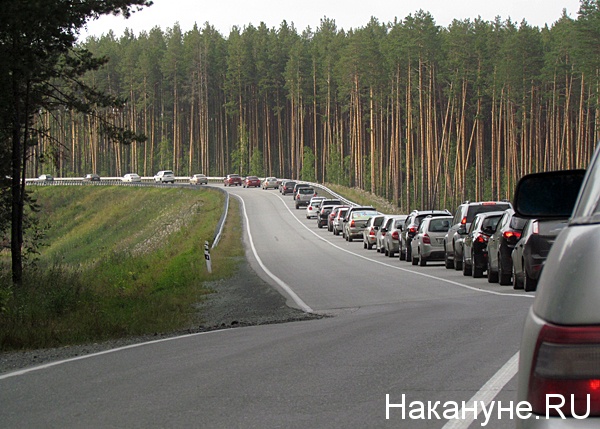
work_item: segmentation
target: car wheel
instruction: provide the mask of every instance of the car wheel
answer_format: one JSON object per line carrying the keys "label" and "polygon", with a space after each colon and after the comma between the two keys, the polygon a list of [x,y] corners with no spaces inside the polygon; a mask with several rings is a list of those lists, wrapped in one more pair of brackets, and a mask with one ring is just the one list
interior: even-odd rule
{"label": "car wheel", "polygon": [[412,249],[410,245],[407,245],[406,250],[406,260],[407,262],[411,262],[412,260]]}
{"label": "car wheel", "polygon": [[418,265],[419,261],[418,257],[411,255],[411,259],[410,261],[413,266],[414,266]]}
{"label": "car wheel", "polygon": [[400,244],[399,251],[399,260],[401,261],[405,260],[406,257],[404,251],[404,247],[401,245]]}
{"label": "car wheel", "polygon": [[419,251],[419,266],[423,266],[422,267],[426,266],[427,262],[426,260]]}
{"label": "car wheel", "polygon": [[455,250],[454,252],[454,269],[458,271],[461,271],[459,270],[463,269],[463,264],[462,257],[460,260],[456,252]]}
{"label": "car wheel", "polygon": [[373,248],[373,244],[367,244],[367,249],[370,250]]}
{"label": "car wheel", "polygon": [[450,259],[449,258],[447,252],[445,252],[444,257],[445,268],[448,269],[453,269],[454,267],[454,261]]}
{"label": "car wheel", "polygon": [[339,232],[336,228],[335,230],[334,228],[333,233],[335,236],[339,236]]}
{"label": "car wheel", "polygon": [[513,267],[512,271],[513,287],[516,291],[517,290],[523,289],[523,285],[521,281],[520,282],[516,274],[516,272],[514,266]]}
{"label": "car wheel", "polygon": [[389,256],[389,252],[388,252],[387,248],[384,247],[384,252],[385,256]]}
{"label": "car wheel", "polygon": [[297,203],[295,206],[296,210],[300,209],[299,208],[299,206]]}
{"label": "car wheel", "polygon": [[498,282],[498,272],[494,272],[491,268],[490,262],[490,258],[488,256],[487,269],[487,277],[488,283],[494,283]]}
{"label": "car wheel", "polygon": [[318,228],[321,229],[323,228],[323,225],[320,223],[318,223]]}
{"label": "car wheel", "polygon": [[535,291],[537,288],[537,279],[535,279],[529,276],[526,270],[524,270],[524,274],[523,285],[524,290],[528,292]]}
{"label": "car wheel", "polygon": [[351,242],[353,241],[353,238],[349,235],[347,235],[348,240],[346,241]]}
{"label": "car wheel", "polygon": [[368,249],[368,247],[367,243],[363,241],[363,249]]}
{"label": "car wheel", "polygon": [[471,265],[467,264],[465,258],[464,251],[463,253],[463,257],[461,265],[462,271],[464,276],[470,276],[472,273]]}
{"label": "car wheel", "polygon": [[512,284],[511,277],[511,273],[505,273],[503,269],[502,268],[502,263],[499,256],[498,263],[498,270],[497,277],[500,285],[510,285]]}
{"label": "car wheel", "polygon": [[478,268],[476,264],[475,263],[475,256],[473,251],[471,254],[471,267],[472,277],[475,278],[479,278],[483,277],[483,272],[485,271],[481,268]]}

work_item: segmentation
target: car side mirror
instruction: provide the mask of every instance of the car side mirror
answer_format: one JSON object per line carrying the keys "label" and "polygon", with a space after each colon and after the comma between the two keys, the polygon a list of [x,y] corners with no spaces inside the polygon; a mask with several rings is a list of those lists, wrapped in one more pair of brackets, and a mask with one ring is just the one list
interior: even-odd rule
{"label": "car side mirror", "polygon": [[513,206],[517,216],[528,219],[535,218],[547,218],[558,217],[567,218],[571,216],[585,175],[585,170],[567,170],[532,174],[522,177],[516,187]]}
{"label": "car side mirror", "polygon": [[465,226],[460,226],[457,231],[459,235],[465,235],[467,233],[466,228]]}

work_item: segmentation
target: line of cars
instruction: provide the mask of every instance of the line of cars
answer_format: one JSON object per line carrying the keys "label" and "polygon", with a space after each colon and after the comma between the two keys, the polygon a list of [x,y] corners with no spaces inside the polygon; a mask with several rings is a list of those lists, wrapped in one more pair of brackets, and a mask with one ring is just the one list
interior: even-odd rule
{"label": "line of cars", "polygon": [[373,249],[391,258],[398,255],[399,260],[426,267],[428,262],[443,262],[447,269],[462,270],[463,275],[478,278],[487,278],[488,282],[512,285],[515,289],[536,290],[538,280],[549,251],[557,235],[566,225],[567,218],[556,217],[549,219],[527,219],[516,216],[510,201],[465,202],[459,205],[453,214],[447,210],[415,210],[406,215],[382,214],[373,207],[353,207],[344,205],[338,201],[331,202],[320,196],[308,185],[304,185],[304,190],[296,184],[292,190],[291,184],[280,184],[280,193],[293,193],[296,209],[306,205],[306,219],[317,218],[317,228],[327,227],[334,235],[342,235],[346,241],[361,239],[364,249]]}

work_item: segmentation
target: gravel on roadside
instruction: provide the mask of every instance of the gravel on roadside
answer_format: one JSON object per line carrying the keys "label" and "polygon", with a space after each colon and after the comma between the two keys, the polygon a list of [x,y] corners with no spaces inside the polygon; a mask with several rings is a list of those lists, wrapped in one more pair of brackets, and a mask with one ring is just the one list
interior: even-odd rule
{"label": "gravel on roadside", "polygon": [[322,318],[324,315],[310,314],[287,306],[285,298],[256,274],[244,258],[234,276],[228,279],[211,282],[205,285],[216,292],[208,295],[206,301],[197,305],[202,317],[201,324],[176,332],[123,338],[97,343],[24,351],[4,352],[0,353],[0,374],[52,362],[104,351],[129,345],[170,337],[214,330],[256,325],[289,322]]}

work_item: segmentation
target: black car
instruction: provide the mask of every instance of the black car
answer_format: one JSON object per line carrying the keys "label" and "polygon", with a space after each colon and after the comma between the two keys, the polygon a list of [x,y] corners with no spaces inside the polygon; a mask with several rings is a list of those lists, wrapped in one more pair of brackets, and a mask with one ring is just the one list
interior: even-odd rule
{"label": "black car", "polygon": [[475,278],[479,278],[483,276],[483,272],[486,271],[488,263],[488,255],[487,246],[489,238],[495,231],[499,221],[504,212],[497,211],[495,212],[479,213],[474,218],[466,235],[463,240],[462,271],[465,276],[471,275]]}
{"label": "black car", "polygon": [[549,252],[559,232],[567,226],[568,219],[560,218],[562,219],[531,219],[527,221],[520,240],[516,245],[512,254],[513,270],[513,287],[516,289],[525,289],[525,291],[536,291],[538,280]]}
{"label": "black car", "polygon": [[411,244],[412,240],[416,234],[423,219],[429,216],[434,217],[452,215],[448,210],[413,210],[406,219],[402,228],[402,233],[400,234],[399,253],[399,260],[405,260],[408,262],[412,262],[412,251]]}
{"label": "black car", "polygon": [[328,225],[328,219],[333,207],[342,205],[341,200],[327,199],[322,201],[321,200],[321,204],[319,212],[317,216],[317,224],[318,228],[322,228]]}
{"label": "black car", "polygon": [[499,201],[490,201],[486,202],[466,202],[458,206],[453,219],[453,224],[450,228],[444,240],[445,254],[445,268],[450,269],[462,270],[463,244],[464,234],[460,233],[468,231],[474,218],[478,213],[482,213],[496,211],[503,211],[512,207],[509,202]]}
{"label": "black car", "polygon": [[292,181],[284,181],[280,187],[280,193],[282,193],[284,195],[288,194],[293,193],[296,182]]}
{"label": "black car", "polygon": [[493,283],[499,282],[502,285],[508,285],[512,284],[512,252],[516,244],[521,237],[525,224],[527,220],[516,216],[513,209],[507,209],[498,224],[496,231],[490,238],[488,242],[488,259],[487,276],[488,282]]}

